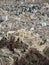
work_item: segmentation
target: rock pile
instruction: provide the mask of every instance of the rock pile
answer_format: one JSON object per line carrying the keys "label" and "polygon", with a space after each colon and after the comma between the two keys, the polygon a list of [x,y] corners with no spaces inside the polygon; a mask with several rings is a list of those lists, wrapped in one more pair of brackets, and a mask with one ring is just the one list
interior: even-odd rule
{"label": "rock pile", "polygon": [[49,65],[49,50],[48,52],[49,48],[49,3],[41,3],[46,1],[42,0],[44,1],[40,0],[12,0],[14,1],[10,0],[3,0],[5,1],[0,1],[0,65]]}

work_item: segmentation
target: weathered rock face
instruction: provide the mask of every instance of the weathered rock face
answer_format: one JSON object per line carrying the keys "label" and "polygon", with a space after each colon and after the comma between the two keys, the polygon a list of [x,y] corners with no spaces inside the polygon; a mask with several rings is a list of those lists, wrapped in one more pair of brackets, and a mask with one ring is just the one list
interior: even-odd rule
{"label": "weathered rock face", "polygon": [[36,49],[32,48],[33,49],[28,50],[28,52],[23,56],[19,59],[16,58],[14,61],[13,65],[17,65],[15,64],[20,65],[46,65],[44,64],[49,65],[49,59],[48,59],[40,54]]}
{"label": "weathered rock face", "polygon": [[10,54],[12,54],[7,48],[3,48],[1,49],[0,50],[0,64],[3,65],[12,65],[13,61],[13,58],[11,57],[12,55],[10,57]]}
{"label": "weathered rock face", "polygon": [[47,56],[45,57],[49,57],[49,47],[47,46],[46,46],[43,51],[43,53]]}
{"label": "weathered rock face", "polygon": [[[24,1],[22,2],[31,3],[40,3],[49,2],[48,0],[22,0],[20,1]],[[21,0],[4,0],[0,0],[1,4],[2,2],[10,5],[11,4],[16,1],[16,2],[19,1]]]}
{"label": "weathered rock face", "polygon": [[[47,3],[42,3],[45,2],[49,1],[47,0],[42,0],[44,1],[40,0],[4,0],[0,1],[0,65],[49,65],[49,48],[48,47],[45,51],[46,46],[49,46],[49,4]],[[44,54],[43,52],[44,49]],[[48,56],[46,56],[47,54]]]}
{"label": "weathered rock face", "polygon": [[[0,50],[0,57],[1,55],[0,59],[1,57],[0,63],[2,63],[2,65],[4,64],[4,65],[8,64],[6,65],[13,65],[11,64],[16,65],[16,64],[20,65],[24,65],[23,64],[28,65],[31,64],[29,65],[33,64],[35,65],[36,63],[37,65],[40,64],[38,65],[42,64],[40,65],[45,64],[49,65],[49,60],[39,52],[44,50],[42,49],[46,48],[44,46],[46,45],[41,45],[40,47],[39,43],[43,41],[42,40],[38,34],[35,34],[27,30],[23,29],[15,31],[11,31],[7,32],[6,39],[4,36],[0,41],[0,47],[1,45]],[[24,64],[23,62],[24,60]],[[9,37],[9,35],[10,35],[10,36]],[[3,44],[3,42],[4,42],[4,43]],[[35,45],[35,43],[36,43],[36,44]],[[34,48],[35,48],[35,49],[34,50]],[[37,50],[38,50],[38,51],[37,52]],[[29,59],[30,59],[30,60],[29,61]]]}

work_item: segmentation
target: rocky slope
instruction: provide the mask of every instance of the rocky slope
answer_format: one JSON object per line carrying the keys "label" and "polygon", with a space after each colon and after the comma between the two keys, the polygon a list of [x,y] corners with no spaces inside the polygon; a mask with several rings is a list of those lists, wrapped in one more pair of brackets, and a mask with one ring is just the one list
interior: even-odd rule
{"label": "rocky slope", "polygon": [[40,0],[34,0],[34,2],[33,4],[33,0],[15,0],[17,1],[13,0],[14,1],[10,0],[2,0],[4,1],[0,1],[0,65],[49,65],[49,4],[47,3],[42,3],[41,5],[41,2],[46,2],[43,0],[44,1]]}

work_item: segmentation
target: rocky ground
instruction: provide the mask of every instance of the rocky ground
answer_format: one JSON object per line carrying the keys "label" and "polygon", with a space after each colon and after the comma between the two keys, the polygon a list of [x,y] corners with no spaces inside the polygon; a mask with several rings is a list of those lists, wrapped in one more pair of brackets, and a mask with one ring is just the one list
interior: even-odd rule
{"label": "rocky ground", "polygon": [[[49,65],[49,5],[47,1],[46,2],[41,0],[41,1],[39,0],[39,2],[34,0],[35,1],[31,0],[26,1],[28,0],[12,0],[14,1],[10,0],[11,1],[7,0],[3,1],[5,0],[1,1],[0,2],[0,65]],[[42,2],[44,3],[41,3]]]}

